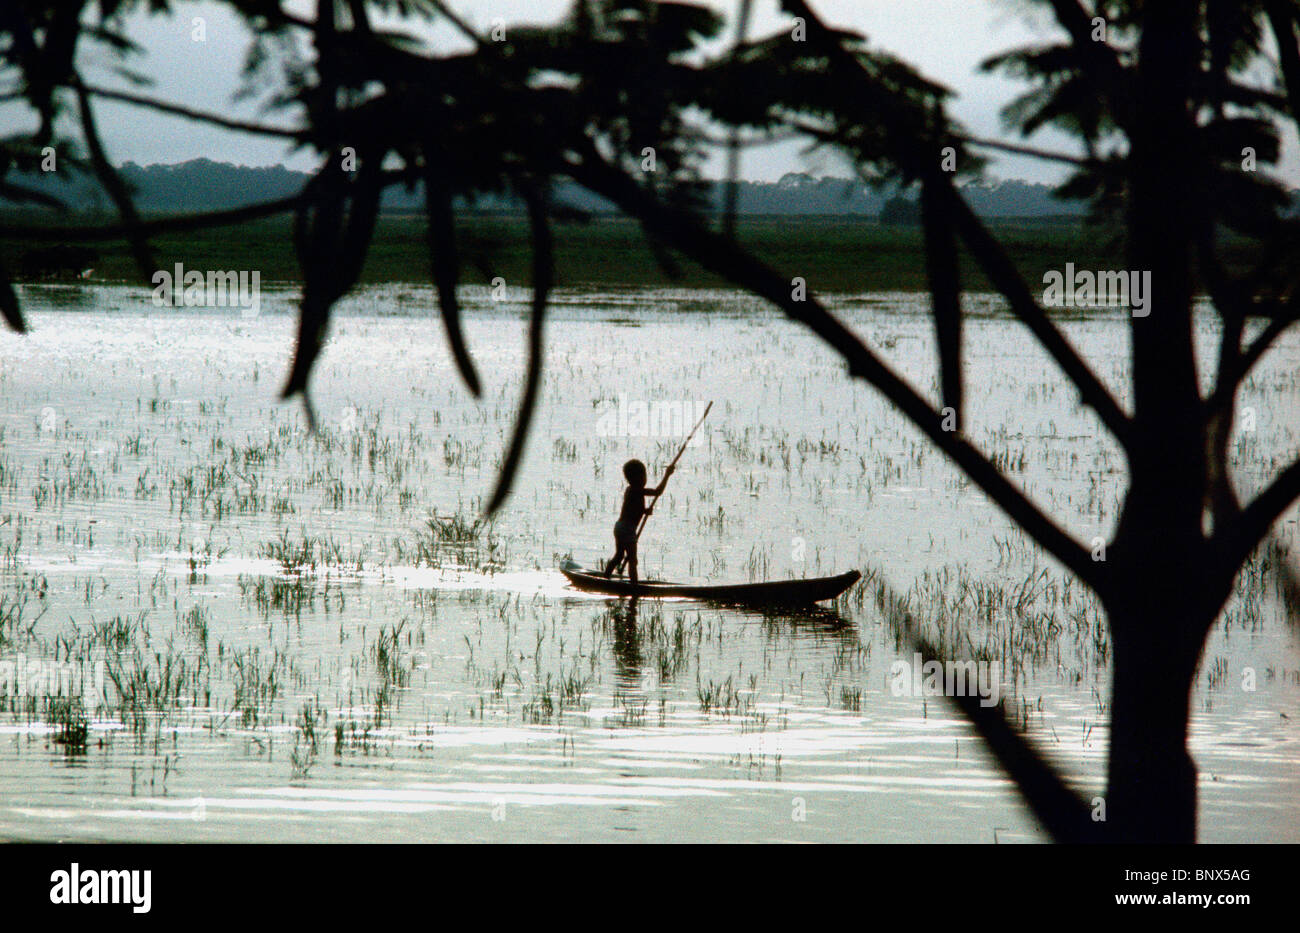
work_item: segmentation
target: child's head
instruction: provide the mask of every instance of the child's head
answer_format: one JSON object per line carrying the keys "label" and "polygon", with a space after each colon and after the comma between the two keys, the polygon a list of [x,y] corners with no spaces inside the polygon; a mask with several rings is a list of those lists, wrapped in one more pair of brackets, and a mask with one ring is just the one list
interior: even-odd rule
{"label": "child's head", "polygon": [[623,471],[625,477],[630,485],[644,487],[647,481],[647,473],[645,465],[639,460],[633,459],[628,461],[624,464]]}

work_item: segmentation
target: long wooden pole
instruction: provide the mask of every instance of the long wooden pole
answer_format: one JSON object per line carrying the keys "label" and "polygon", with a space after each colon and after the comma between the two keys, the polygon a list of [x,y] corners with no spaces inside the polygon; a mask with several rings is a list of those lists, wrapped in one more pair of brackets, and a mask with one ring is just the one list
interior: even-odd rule
{"label": "long wooden pole", "polygon": [[[659,487],[659,492],[655,494],[646,510],[641,517],[636,532],[636,541],[638,542],[650,514],[666,486],[668,477],[666,473],[674,468],[683,455],[687,447],[711,410],[714,402],[710,401],[697,423],[688,435],[685,441],[665,471],[665,476]],[[620,572],[626,560],[626,553],[614,570],[615,574]]]}

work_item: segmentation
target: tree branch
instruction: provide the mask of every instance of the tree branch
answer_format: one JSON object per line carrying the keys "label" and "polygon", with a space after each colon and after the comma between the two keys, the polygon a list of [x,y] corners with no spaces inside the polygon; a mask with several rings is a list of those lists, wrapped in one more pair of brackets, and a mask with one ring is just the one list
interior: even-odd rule
{"label": "tree branch", "polygon": [[532,308],[528,336],[528,366],[523,394],[513,434],[493,493],[486,510],[488,517],[497,512],[508,496],[522,456],[542,382],[543,355],[543,330],[549,295],[554,279],[554,248],[544,194],[530,182],[521,186],[521,192],[527,205],[533,244],[532,273]]}
{"label": "tree branch", "polygon": [[[978,694],[947,697],[973,724],[1017,786],[1019,792],[1056,841],[1064,843],[1094,843],[1104,841],[1104,835],[1098,823],[1092,821],[1090,809],[1066,784],[1053,767],[1044,760],[1028,741],[1009,724],[1000,706],[985,706]],[[900,599],[883,583],[882,611],[922,655],[924,661],[944,663],[943,655],[921,633],[919,627]]]}
{"label": "tree branch", "polygon": [[993,283],[1008,301],[1013,313],[1033,334],[1079,391],[1081,402],[1095,410],[1102,422],[1128,451],[1134,440],[1132,422],[1126,413],[1036,301],[1005,251],[950,183],[944,188],[951,203],[958,230],[967,246]]}
{"label": "tree branch", "polygon": [[263,124],[237,120],[163,101],[143,95],[88,85],[83,85],[85,91],[92,96],[131,104],[236,131],[260,135],[279,137],[296,141],[304,140],[308,135],[306,131],[297,131]]}
{"label": "tree branch", "polygon": [[[1284,305],[1277,303],[1278,314],[1272,317],[1266,328],[1248,344],[1245,350],[1239,350],[1232,360],[1232,364],[1226,371],[1221,363],[1214,390],[1203,404],[1208,417],[1233,402],[1238,388],[1253,368],[1283,334],[1300,320],[1300,309],[1292,309],[1289,302]],[[1225,323],[1225,334],[1230,324]],[[1238,319],[1244,322],[1244,316]]]}
{"label": "tree branch", "polygon": [[26,333],[26,325],[22,315],[18,299],[2,256],[0,256],[0,313],[9,327],[17,333]]}
{"label": "tree branch", "polygon": [[[1014,313],[1026,325],[1078,389],[1082,403],[1095,409],[1102,422],[1120,442],[1128,453],[1133,449],[1132,423],[1107,389],[1039,306],[1002,248],[957,193],[949,178],[949,184],[936,187],[947,199],[959,233],[991,279],[1008,300]],[[860,73],[860,66],[802,0],[784,0],[787,9],[807,18],[843,63]],[[932,170],[928,165],[904,166],[924,177]]]}
{"label": "tree branch", "polygon": [[129,191],[109,162],[100,139],[88,93],[77,78],[74,87],[79,105],[82,128],[94,171],[101,184],[108,193],[118,211],[139,272],[143,280],[149,282],[155,267],[147,236],[142,230],[141,221]]}
{"label": "tree branch", "polygon": [[607,163],[589,145],[584,158],[570,160],[568,172],[575,181],[611,201],[696,262],[777,305],[789,318],[802,323],[819,336],[847,362],[850,375],[871,383],[969,476],[990,498],[1058,560],[1096,590],[1109,589],[1108,564],[1091,560],[1090,554],[1048,518],[979,451],[958,434],[943,430],[939,413],[812,297],[795,301],[789,281],[725,237],[708,229],[696,218],[664,206]]}
{"label": "tree branch", "polygon": [[1300,459],[1287,467],[1248,505],[1225,526],[1224,535],[1215,535],[1215,545],[1226,550],[1230,566],[1238,567],[1265,536],[1274,523],[1300,496]]}
{"label": "tree branch", "polygon": [[952,132],[953,138],[973,147],[984,148],[1055,162],[1073,165],[1079,167],[1096,168],[1102,164],[1098,159],[1061,153],[1030,146],[983,138],[960,132]]}

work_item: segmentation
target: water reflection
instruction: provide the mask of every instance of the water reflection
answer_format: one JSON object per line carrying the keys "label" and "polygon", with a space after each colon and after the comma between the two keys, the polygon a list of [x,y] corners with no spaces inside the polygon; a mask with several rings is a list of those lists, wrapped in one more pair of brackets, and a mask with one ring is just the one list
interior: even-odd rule
{"label": "water reflection", "polygon": [[642,682],[642,665],[640,635],[638,625],[638,614],[639,598],[634,596],[625,600],[620,599],[610,608],[610,622],[612,630],[612,647],[615,666],[616,685],[620,690],[639,693]]}

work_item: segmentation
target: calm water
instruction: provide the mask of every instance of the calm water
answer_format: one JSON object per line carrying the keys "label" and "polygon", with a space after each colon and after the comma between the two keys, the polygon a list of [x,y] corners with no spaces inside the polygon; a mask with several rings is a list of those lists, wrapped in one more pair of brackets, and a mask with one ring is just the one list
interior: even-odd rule
{"label": "calm water", "polygon": [[[486,384],[482,400],[471,399],[452,369],[429,289],[373,289],[346,302],[313,380],[320,431],[308,434],[301,405],[276,399],[292,354],[291,294],[264,295],[261,313],[154,309],[142,289],[27,288],[32,335],[0,337],[0,671],[88,671],[92,706],[10,695],[0,717],[0,838],[214,840],[820,840],[1024,842],[1045,838],[968,726],[941,698],[894,695],[890,665],[912,654],[876,607],[885,584],[961,656],[1000,663],[999,690],[1033,739],[1089,793],[1103,786],[1108,642],[1097,607],[868,388],[847,383],[843,367],[813,337],[744,296],[727,292],[562,293],[550,318],[545,393],[513,499],[490,526],[474,525],[503,455],[520,390],[526,294],[500,304],[471,292],[467,337]],[[1244,575],[1198,680],[1192,746],[1202,777],[1201,837],[1208,841],[1300,841],[1300,662],[1268,580]],[[1110,533],[1123,489],[1123,458],[1020,330],[977,296],[967,342],[972,438],[1082,541]],[[590,566],[609,555],[625,459],[640,456],[656,477],[707,400],[715,407],[650,522],[642,543],[642,574],[723,582],[863,570],[869,579],[823,613],[776,617],[682,601],[623,603],[570,592],[555,567],[568,556]],[[1246,387],[1257,428],[1240,433],[1232,452],[1245,494],[1300,448],[1296,339]],[[935,395],[929,322],[915,296],[876,294],[838,298],[835,310],[927,394]],[[1069,335],[1111,383],[1121,385],[1128,337],[1121,319],[1107,314],[1070,324]],[[1207,314],[1202,346],[1215,346]]]}

